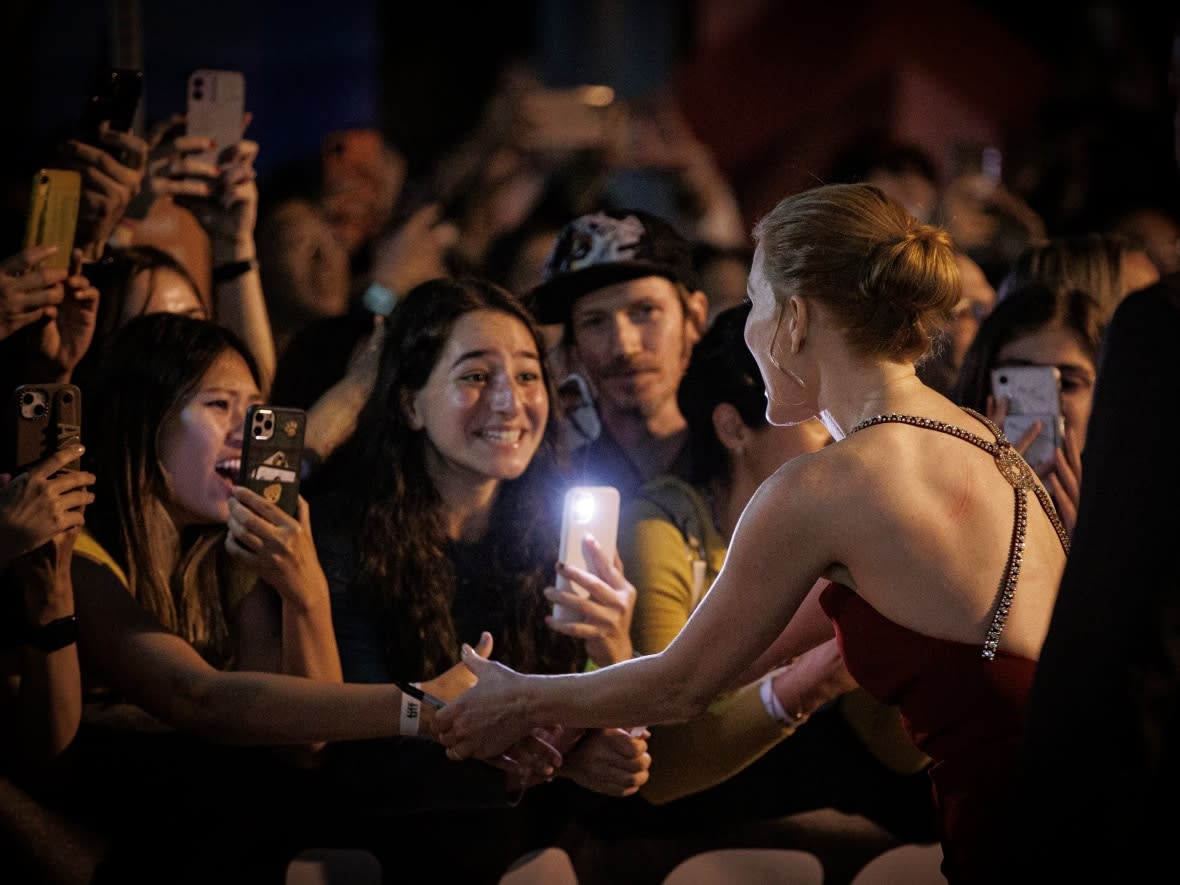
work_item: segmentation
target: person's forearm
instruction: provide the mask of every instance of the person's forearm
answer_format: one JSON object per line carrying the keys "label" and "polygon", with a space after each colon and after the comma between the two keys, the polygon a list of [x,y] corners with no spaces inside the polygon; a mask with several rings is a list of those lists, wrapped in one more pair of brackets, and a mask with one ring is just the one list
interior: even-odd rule
{"label": "person's forearm", "polygon": [[[186,680],[177,689],[166,710],[156,714],[174,727],[219,743],[241,745],[313,745],[320,741],[357,740],[400,735],[401,693],[395,686],[325,683],[299,677],[276,674],[214,671],[199,679]],[[421,733],[428,733],[429,712],[424,712]]]}
{"label": "person's forearm", "polygon": [[[19,699],[20,741],[25,757],[33,762],[45,762],[60,754],[69,746],[77,732],[81,715],[81,681],[76,641],[56,650],[45,651],[30,644],[23,645]],[[58,570],[57,584],[34,605],[26,592],[27,618],[30,627],[37,628],[74,614],[73,594],[69,581],[69,570]]]}
{"label": "person's forearm", "polygon": [[[254,266],[242,273],[221,281],[214,279],[213,286],[217,320],[223,325],[236,332],[247,344],[258,365],[261,376],[261,389],[268,391],[273,380],[277,361],[273,335],[258,268]],[[212,262],[215,270],[242,261],[257,261],[253,240],[229,245],[215,244],[212,251]]]}
{"label": "person's forearm", "polygon": [[289,675],[302,676],[324,682],[341,683],[343,679],[338,649],[331,619],[330,606],[325,587],[320,604],[310,606],[296,606],[284,602],[282,616],[282,672]]}
{"label": "person's forearm", "polygon": [[544,677],[535,683],[536,689],[521,712],[525,720],[537,724],[582,728],[611,727],[631,728],[637,726],[689,720],[704,712],[712,698],[712,692],[703,695],[687,673],[678,673],[663,654],[629,660],[588,673]]}

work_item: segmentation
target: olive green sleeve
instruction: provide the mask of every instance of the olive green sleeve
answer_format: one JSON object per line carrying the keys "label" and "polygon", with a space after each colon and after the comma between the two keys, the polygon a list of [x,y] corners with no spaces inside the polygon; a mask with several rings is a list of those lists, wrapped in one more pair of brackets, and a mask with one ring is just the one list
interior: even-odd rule
{"label": "olive green sleeve", "polygon": [[783,728],[768,715],[761,701],[758,683],[753,683],[715,702],[703,717],[687,722],[653,727],[649,747],[652,760],[649,780],[641,789],[641,795],[654,804],[662,804],[714,786],[741,771],[793,732],[794,728]]}

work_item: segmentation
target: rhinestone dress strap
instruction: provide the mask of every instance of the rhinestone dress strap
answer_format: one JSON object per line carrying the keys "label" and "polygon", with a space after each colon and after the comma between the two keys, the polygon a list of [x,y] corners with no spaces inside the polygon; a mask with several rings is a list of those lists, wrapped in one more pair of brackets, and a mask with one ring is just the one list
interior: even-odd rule
{"label": "rhinestone dress strap", "polygon": [[992,455],[1000,472],[1014,489],[1014,525],[1009,554],[999,586],[997,597],[981,655],[985,660],[993,660],[1010,610],[1023,559],[1028,521],[1027,491],[1032,491],[1052,524],[1065,551],[1069,553],[1069,538],[1050,497],[1026,461],[1014,448],[998,426],[985,416],[969,408],[963,408],[965,412],[984,424],[996,439],[992,442],[952,424],[932,419],[893,413],[874,416],[855,425],[849,432],[849,436],[865,428],[886,423],[900,423],[944,433],[966,441]]}

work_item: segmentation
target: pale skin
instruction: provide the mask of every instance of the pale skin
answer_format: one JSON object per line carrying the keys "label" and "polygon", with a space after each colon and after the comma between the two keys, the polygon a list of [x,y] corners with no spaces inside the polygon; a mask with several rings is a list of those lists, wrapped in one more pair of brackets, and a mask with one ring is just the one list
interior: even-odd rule
{"label": "pale skin", "polygon": [[[760,245],[748,285],[753,307],[745,336],[767,383],[769,419],[781,425],[818,415],[838,442],[785,464],[760,487],[741,516],[722,573],[683,629],[663,652],[586,674],[530,678],[465,653],[464,660],[479,677],[478,686],[435,718],[437,733],[454,757],[485,756],[506,747],[532,725],[556,723],[584,727],[680,721],[696,717],[726,687],[772,668],[831,636],[831,625],[816,626],[823,614],[809,597],[818,577],[843,582],[887,619],[929,636],[981,646],[1012,536],[1012,490],[987,453],[946,435],[898,424],[880,425],[849,437],[847,431],[871,415],[896,412],[942,420],[989,438],[988,429],[918,380],[912,363],[852,351],[835,314],[814,299],[797,292],[775,292],[763,273]],[[1038,659],[1066,557],[1051,523],[1033,503],[1017,597],[1000,642],[1000,652]]]}

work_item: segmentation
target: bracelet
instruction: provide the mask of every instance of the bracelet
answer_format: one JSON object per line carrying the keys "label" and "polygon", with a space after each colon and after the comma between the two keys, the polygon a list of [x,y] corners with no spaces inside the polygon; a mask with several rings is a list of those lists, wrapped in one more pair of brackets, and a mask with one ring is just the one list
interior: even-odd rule
{"label": "bracelet", "polygon": [[422,704],[410,696],[409,692],[402,690],[402,706],[401,719],[398,725],[398,733],[404,737],[415,737],[418,733],[418,726],[422,713]]}
{"label": "bracelet", "polygon": [[255,258],[251,258],[228,262],[215,266],[212,271],[212,280],[214,285],[230,282],[251,271],[259,269],[259,261]]}
{"label": "bracelet", "polygon": [[76,642],[77,638],[77,616],[72,614],[53,620],[46,624],[35,627],[27,627],[24,637],[24,642],[46,653],[50,653],[61,649]]}
{"label": "bracelet", "polygon": [[784,728],[794,728],[804,723],[810,715],[801,709],[793,714],[787,712],[773,689],[773,678],[780,671],[776,671],[765,677],[760,686],[760,697],[767,712],[774,721]]}

